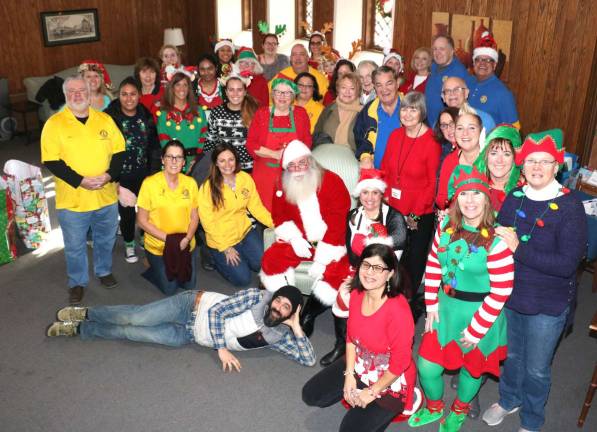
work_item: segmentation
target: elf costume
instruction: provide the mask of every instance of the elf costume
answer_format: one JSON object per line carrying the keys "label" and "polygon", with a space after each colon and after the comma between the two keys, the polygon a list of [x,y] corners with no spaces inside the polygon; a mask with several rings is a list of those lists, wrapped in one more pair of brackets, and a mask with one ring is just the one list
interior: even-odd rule
{"label": "elf costume", "polygon": [[[452,404],[450,413],[440,424],[439,431],[452,432],[460,430],[470,408],[469,403],[478,391],[482,382],[481,375],[488,372],[498,377],[500,361],[506,358],[506,320],[501,311],[512,290],[514,267],[512,253],[501,239],[495,236],[493,227],[472,227],[462,221],[462,227],[458,227],[447,215],[438,228],[427,263],[425,282],[425,301],[428,314],[435,312],[439,313],[439,320],[433,322],[433,331],[424,334],[419,351],[418,367],[420,380],[427,399],[427,406],[416,413],[409,419],[409,426],[417,427],[439,420],[444,412],[442,372],[446,369],[460,369],[460,379],[456,401]],[[449,198],[456,197],[462,192],[472,190],[484,193],[488,200],[490,194],[487,179],[471,166],[458,166],[452,175],[449,184]],[[473,345],[466,347],[462,343],[463,338]],[[453,206],[459,205],[455,199]]]}

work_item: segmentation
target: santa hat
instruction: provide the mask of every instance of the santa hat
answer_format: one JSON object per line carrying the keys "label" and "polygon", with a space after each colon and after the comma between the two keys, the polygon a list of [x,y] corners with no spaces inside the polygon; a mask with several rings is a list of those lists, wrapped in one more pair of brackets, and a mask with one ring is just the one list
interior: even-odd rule
{"label": "santa hat", "polygon": [[311,150],[302,142],[296,139],[287,144],[285,148],[282,155],[282,168],[285,169],[287,168],[289,163],[301,157],[311,155]]}
{"label": "santa hat", "polygon": [[465,191],[474,190],[484,193],[489,197],[490,195],[488,180],[486,176],[482,174],[473,166],[457,165],[450,177],[448,185],[448,199],[451,200],[460,193]]}
{"label": "santa hat", "polygon": [[98,72],[102,74],[103,80],[106,87],[111,90],[112,89],[112,85],[110,77],[103,63],[96,60],[89,59],[81,62],[81,63],[77,71],[82,74],[86,71],[93,70]]}
{"label": "santa hat", "polygon": [[498,56],[497,45],[492,35],[488,31],[484,31],[482,35],[478,46],[474,48],[473,55],[473,62],[480,55],[487,56],[493,59],[497,64],[498,60]]}
{"label": "santa hat", "polygon": [[215,45],[214,49],[214,53],[217,53],[218,50],[224,46],[226,46],[230,47],[233,53],[235,52],[235,49],[231,39],[220,39]]}
{"label": "santa hat", "polygon": [[[240,61],[250,61],[254,64],[253,71],[254,74],[263,74],[263,69],[257,58],[256,54],[251,48],[245,47],[241,47],[237,52],[237,60],[234,66],[238,66]],[[244,76],[251,76],[248,74],[242,73],[238,72]]]}
{"label": "santa hat", "polygon": [[389,60],[393,58],[397,59],[400,63],[400,68],[399,73],[402,73],[404,69],[404,64],[402,56],[398,53],[398,51],[393,48],[389,49],[385,48],[383,52],[384,54],[382,65],[386,65],[386,64]]}
{"label": "santa hat", "polygon": [[564,155],[565,151],[563,147],[563,131],[560,129],[552,129],[542,132],[529,134],[524,141],[520,149],[516,153],[516,165],[522,165],[527,156],[535,152],[543,152],[550,153],[560,165],[564,163]]}
{"label": "santa hat", "polygon": [[353,196],[358,197],[363,190],[379,190],[383,194],[387,186],[386,182],[384,180],[385,174],[383,171],[373,168],[369,169],[362,169],[360,173],[360,177],[358,182],[353,192]]}

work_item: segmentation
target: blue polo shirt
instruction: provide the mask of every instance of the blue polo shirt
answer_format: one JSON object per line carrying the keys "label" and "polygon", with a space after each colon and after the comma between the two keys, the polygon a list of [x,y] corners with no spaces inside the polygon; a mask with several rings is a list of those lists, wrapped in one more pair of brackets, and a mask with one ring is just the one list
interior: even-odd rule
{"label": "blue polo shirt", "polygon": [[496,124],[508,123],[517,126],[519,119],[515,101],[513,94],[497,76],[493,75],[484,81],[477,81],[470,89],[468,102],[473,108],[482,110],[488,113],[492,117]]}
{"label": "blue polo shirt", "polygon": [[401,127],[399,115],[400,109],[400,99],[398,99],[394,112],[390,115],[387,114],[380,103],[377,112],[378,117],[377,130],[377,136],[374,153],[374,167],[380,169],[382,161],[390,134],[397,128]]}
{"label": "blue polo shirt", "polygon": [[469,89],[475,85],[475,80],[467,71],[463,64],[456,57],[446,66],[440,68],[435,62],[432,64],[431,73],[427,81],[425,92],[427,113],[428,124],[432,126],[436,123],[440,113],[445,106],[441,97],[441,93],[444,80],[448,77],[460,77],[465,81]]}

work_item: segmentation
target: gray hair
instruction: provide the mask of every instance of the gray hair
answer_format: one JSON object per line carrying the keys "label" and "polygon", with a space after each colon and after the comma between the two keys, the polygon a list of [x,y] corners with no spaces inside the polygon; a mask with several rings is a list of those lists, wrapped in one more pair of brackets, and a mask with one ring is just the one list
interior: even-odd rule
{"label": "gray hair", "polygon": [[411,91],[402,98],[400,107],[405,108],[412,107],[416,109],[420,112],[420,121],[423,122],[427,117],[427,113],[425,100],[425,96],[423,93],[416,91]]}
{"label": "gray hair", "polygon": [[372,79],[374,83],[377,76],[384,73],[388,73],[392,75],[393,80],[398,80],[398,75],[396,71],[392,68],[384,65],[379,67],[372,72]]}
{"label": "gray hair", "polygon": [[357,69],[359,69],[364,66],[370,66],[372,67],[372,71],[374,71],[379,67],[378,64],[371,60],[363,60],[358,64]]}
{"label": "gray hair", "polygon": [[62,87],[65,97],[67,97],[67,85],[71,82],[76,81],[80,81],[84,83],[86,88],[89,95],[91,94],[90,85],[81,75],[77,74],[76,75],[72,75],[67,77],[64,81]]}

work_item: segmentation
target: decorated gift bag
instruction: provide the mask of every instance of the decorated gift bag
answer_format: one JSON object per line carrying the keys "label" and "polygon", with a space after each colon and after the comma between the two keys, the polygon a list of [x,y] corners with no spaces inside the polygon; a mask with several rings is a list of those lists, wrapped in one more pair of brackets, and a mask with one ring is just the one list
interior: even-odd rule
{"label": "decorated gift bag", "polygon": [[50,225],[48,208],[41,171],[39,167],[16,160],[8,160],[4,166],[4,177],[8,185],[13,200],[15,205],[15,220],[18,232],[26,247],[30,249],[35,249],[39,247],[50,230]]}
{"label": "decorated gift bag", "polygon": [[4,180],[0,178],[0,264],[8,263],[16,259],[17,253],[16,246],[14,213],[13,204],[8,186]]}

